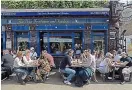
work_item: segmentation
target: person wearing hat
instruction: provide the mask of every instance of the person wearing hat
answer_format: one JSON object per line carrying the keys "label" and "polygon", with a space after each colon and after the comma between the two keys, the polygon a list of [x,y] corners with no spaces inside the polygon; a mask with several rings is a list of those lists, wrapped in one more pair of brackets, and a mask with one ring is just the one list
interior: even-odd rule
{"label": "person wearing hat", "polygon": [[36,60],[37,58],[37,53],[35,51],[34,47],[31,47],[30,50],[30,57],[32,60]]}
{"label": "person wearing hat", "polygon": [[120,67],[118,71],[120,76],[121,82],[121,84],[124,84],[125,83],[124,78],[122,71],[126,66],[128,67],[132,66],[131,62],[131,58],[127,56],[128,55],[124,52],[121,53],[122,58],[120,60],[121,63],[119,63],[117,64],[121,66]]}

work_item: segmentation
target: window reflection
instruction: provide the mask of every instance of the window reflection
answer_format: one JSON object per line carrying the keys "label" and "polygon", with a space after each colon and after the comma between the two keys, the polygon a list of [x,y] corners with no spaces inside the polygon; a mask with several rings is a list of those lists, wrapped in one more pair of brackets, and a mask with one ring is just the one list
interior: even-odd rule
{"label": "window reflection", "polygon": [[68,36],[58,36],[60,37],[54,36],[56,37],[51,37],[49,38],[50,48],[50,52],[54,54],[64,54],[67,50],[72,48],[72,37]]}
{"label": "window reflection", "polygon": [[94,42],[93,40],[94,46],[94,50],[103,50],[104,52],[105,48],[104,36],[94,36]]}

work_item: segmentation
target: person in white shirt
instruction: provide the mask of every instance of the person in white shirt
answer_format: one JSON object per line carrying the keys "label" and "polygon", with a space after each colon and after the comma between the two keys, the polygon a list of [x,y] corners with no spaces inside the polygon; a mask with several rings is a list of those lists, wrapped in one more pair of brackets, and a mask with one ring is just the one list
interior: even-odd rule
{"label": "person in white shirt", "polygon": [[13,68],[14,66],[14,71],[18,76],[18,80],[22,85],[27,83],[24,82],[26,81],[24,81],[28,74],[28,70],[27,72],[26,68],[22,67],[26,65],[22,62],[22,56],[23,56],[21,51],[20,50],[17,54],[16,59],[15,57]]}
{"label": "person in white shirt", "polygon": [[32,66],[36,64],[37,64],[37,62],[33,60],[31,60],[30,55],[30,50],[26,50],[25,55],[24,57],[23,55],[23,61],[25,65],[26,65],[28,70],[28,74],[30,74],[34,68]]}
{"label": "person in white shirt", "polygon": [[96,66],[96,68],[98,68],[101,62],[102,60],[103,62],[104,56],[104,52],[102,50],[98,52],[100,53],[97,55]]}
{"label": "person in white shirt", "polygon": [[37,58],[37,53],[35,51],[34,47],[31,47],[30,50],[30,57],[32,60],[36,60]]}
{"label": "person in white shirt", "polygon": [[[81,61],[85,65],[85,67],[88,67],[86,69],[89,69],[90,71],[88,72],[90,76],[90,75],[94,77],[94,74],[96,70],[96,63],[95,63],[95,57],[93,55],[91,55],[91,50],[89,49],[88,50],[84,50],[84,53],[81,55]],[[96,77],[94,78],[96,80]],[[95,81],[95,82],[98,82],[98,81]],[[89,80],[88,80],[89,81]],[[89,83],[89,82],[88,83]]]}
{"label": "person in white shirt", "polygon": [[98,82],[96,76],[96,64],[98,53],[96,50],[94,50],[92,55],[94,59],[95,64],[94,65],[95,68],[93,78],[94,82]]}
{"label": "person in white shirt", "polygon": [[114,64],[112,62],[112,57],[113,55],[111,53],[107,52],[104,60],[101,62],[99,67],[98,70],[101,74],[105,74],[106,75],[106,79],[112,79],[109,77],[110,73],[111,71],[112,73],[112,66],[114,66]]}
{"label": "person in white shirt", "polygon": [[121,55],[121,51],[118,51],[114,58],[115,63],[116,62],[119,62],[122,57]]}
{"label": "person in white shirt", "polygon": [[89,48],[88,50],[84,50],[84,53],[82,54],[80,60],[81,58],[81,62],[87,65],[88,68],[89,66],[92,70],[93,71],[97,70],[96,69],[95,64],[95,59],[91,54],[91,50]]}

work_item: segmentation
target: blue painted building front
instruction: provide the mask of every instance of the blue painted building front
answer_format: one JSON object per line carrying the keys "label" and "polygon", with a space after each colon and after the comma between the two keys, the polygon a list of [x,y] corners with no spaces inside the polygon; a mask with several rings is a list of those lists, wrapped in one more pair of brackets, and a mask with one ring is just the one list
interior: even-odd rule
{"label": "blue painted building front", "polygon": [[107,52],[108,48],[108,39],[109,21],[109,17],[110,17],[109,13],[109,9],[107,8],[99,9],[96,8],[92,9],[59,9],[33,10],[27,9],[29,10],[2,10],[1,15],[2,38],[1,37],[2,43],[2,49],[7,49],[5,48],[17,50],[19,46],[22,50],[25,48],[35,47],[36,52],[40,55],[41,50],[45,49],[50,53],[55,56],[56,56],[60,57],[64,55],[65,51],[70,48],[75,49],[77,48],[82,50],[86,48],[89,48],[93,50],[95,49],[98,50],[104,50],[104,52]]}

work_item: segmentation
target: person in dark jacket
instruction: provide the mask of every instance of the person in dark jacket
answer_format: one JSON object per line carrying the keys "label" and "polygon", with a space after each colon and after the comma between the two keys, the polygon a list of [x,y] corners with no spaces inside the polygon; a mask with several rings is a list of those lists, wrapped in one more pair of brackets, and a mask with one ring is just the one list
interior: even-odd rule
{"label": "person in dark jacket", "polygon": [[69,68],[70,65],[71,67],[72,63],[71,64],[73,53],[74,51],[70,49],[70,51],[69,49],[67,54],[61,62],[60,66],[60,70],[61,72],[69,74],[69,75],[65,81],[64,82],[65,84],[70,85],[72,84],[70,82],[71,80],[74,76],[76,72],[75,70]]}
{"label": "person in dark jacket", "polygon": [[121,80],[121,84],[124,84],[125,83],[124,76],[122,72],[123,69],[127,67],[131,67],[132,65],[131,58],[127,56],[127,53],[123,52],[122,52],[121,56],[122,54],[122,58],[120,59],[121,63],[119,65],[121,66],[118,71],[119,71],[120,78]]}
{"label": "person in dark jacket", "polygon": [[9,54],[9,50],[5,50],[4,49],[3,54],[1,61],[2,66],[2,70],[7,72],[7,78],[9,78],[9,75],[13,74],[12,73],[13,66],[14,62],[13,56]]}

